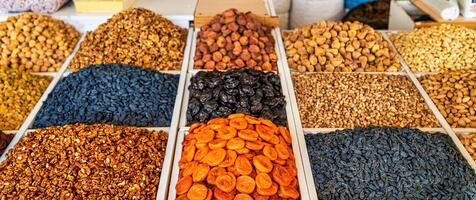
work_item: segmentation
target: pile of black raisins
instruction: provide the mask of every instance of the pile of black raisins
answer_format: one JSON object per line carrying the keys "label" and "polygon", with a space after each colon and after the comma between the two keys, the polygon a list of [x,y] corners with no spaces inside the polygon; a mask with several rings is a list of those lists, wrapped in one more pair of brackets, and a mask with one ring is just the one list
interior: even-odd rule
{"label": "pile of black raisins", "polygon": [[201,71],[191,78],[191,85],[189,86],[190,96],[187,113],[187,119],[189,124],[195,122],[205,122],[213,118],[220,117],[225,117],[234,113],[243,113],[249,115],[268,119],[279,125],[287,125],[286,120],[285,102],[278,74],[271,72],[266,72],[249,69],[239,69],[241,70],[217,71],[208,71],[210,72]]}
{"label": "pile of black raisins", "polygon": [[318,198],[323,200],[330,199],[438,199],[476,199],[476,177],[474,171],[456,148],[448,135],[441,133],[432,134],[409,128],[381,127],[369,127],[337,131],[327,134],[306,134],[306,141]]}
{"label": "pile of black raisins", "polygon": [[104,123],[131,126],[148,127],[165,127],[170,126],[177,90],[179,75],[165,74],[157,71],[145,70],[133,66],[120,64],[101,64],[91,66],[69,75],[59,82],[53,91],[49,95],[42,108],[35,119],[33,127],[38,128],[53,126],[59,126],[74,123],[85,123],[89,124],[100,123]]}

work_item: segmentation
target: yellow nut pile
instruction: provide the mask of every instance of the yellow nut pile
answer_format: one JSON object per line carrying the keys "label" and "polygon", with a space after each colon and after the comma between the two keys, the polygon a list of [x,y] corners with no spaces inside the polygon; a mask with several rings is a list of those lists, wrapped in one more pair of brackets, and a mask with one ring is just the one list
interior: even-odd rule
{"label": "yellow nut pile", "polygon": [[440,72],[465,69],[476,69],[476,31],[462,26],[444,24],[442,25],[417,29],[410,31],[404,31],[390,35],[390,37],[398,51],[401,54],[405,61],[413,71],[428,72]]}
{"label": "yellow nut pile", "polygon": [[476,128],[476,70],[464,70],[460,71],[448,72],[435,75],[428,75],[420,78],[421,83],[446,120],[452,127],[459,128]]}
{"label": "yellow nut pile", "polygon": [[26,13],[16,16],[9,17],[6,22],[0,22],[0,51],[1,55],[0,60],[0,67],[7,67],[17,69],[21,71],[38,72],[51,72],[58,71],[67,57],[72,53],[75,46],[79,39],[80,33],[72,26],[67,24],[62,21],[51,18],[52,17],[31,13]]}
{"label": "yellow nut pile", "polygon": [[476,161],[476,133],[469,133],[471,134],[463,135],[458,135],[459,138],[461,142],[465,147],[466,149],[473,159],[474,160]]}
{"label": "yellow nut pile", "polygon": [[400,64],[395,52],[391,48],[389,43],[383,38],[381,34],[369,26],[358,22],[343,22],[321,21],[321,22],[296,29],[291,32],[283,34],[288,64],[292,68],[302,72],[375,72],[394,72],[400,70]]}
{"label": "yellow nut pile", "polygon": [[105,23],[100,25],[94,32],[89,32],[86,37],[79,50],[70,64],[70,68],[75,72],[92,64],[113,63],[135,65],[146,69],[159,70],[175,70],[180,69],[183,59],[187,33],[186,30],[175,25],[170,21],[152,11],[141,8],[135,8],[126,10],[115,15]]}
{"label": "yellow nut pile", "polygon": [[10,69],[0,68],[0,130],[15,130],[19,128],[36,104],[53,78],[46,76],[37,76]]}

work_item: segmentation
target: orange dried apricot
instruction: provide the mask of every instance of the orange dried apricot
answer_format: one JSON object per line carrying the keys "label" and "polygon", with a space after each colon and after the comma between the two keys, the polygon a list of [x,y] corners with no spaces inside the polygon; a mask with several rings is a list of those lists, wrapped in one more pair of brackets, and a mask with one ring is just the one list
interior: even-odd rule
{"label": "orange dried apricot", "polygon": [[207,124],[208,125],[213,124],[224,125],[228,125],[229,120],[228,119],[219,117],[220,118],[214,118],[208,121]]}
{"label": "orange dried apricot", "polygon": [[278,185],[277,184],[273,182],[271,187],[265,189],[263,188],[257,188],[256,190],[258,194],[266,196],[271,196],[277,193],[278,189]]}
{"label": "orange dried apricot", "polygon": [[282,165],[286,164],[288,162],[286,160],[280,159],[279,158],[273,161],[273,162],[277,164]]}
{"label": "orange dried apricot", "polygon": [[258,194],[258,193],[256,190],[252,195],[254,199],[255,200],[267,200],[271,198],[268,196],[266,196]]}
{"label": "orange dried apricot", "polygon": [[221,190],[225,192],[230,192],[234,190],[236,185],[236,180],[235,175],[229,172],[226,173],[226,174],[218,176],[216,179],[216,186]]}
{"label": "orange dried apricot", "polygon": [[237,133],[237,130],[235,128],[228,126],[224,126],[218,129],[217,128],[217,132],[216,137],[220,139],[227,139],[227,140],[235,137]]}
{"label": "orange dried apricot", "polygon": [[234,165],[235,161],[237,157],[237,153],[235,151],[231,150],[227,150],[227,154],[224,161],[220,164],[218,165],[221,167],[228,167]]}
{"label": "orange dried apricot", "polygon": [[292,161],[288,161],[286,166],[285,167],[291,175],[293,177],[297,176],[297,169],[295,163]]}
{"label": "orange dried apricot", "polygon": [[199,163],[195,161],[191,162],[190,161],[188,165],[187,163],[187,166],[182,170],[183,172],[183,174],[181,175],[185,176],[192,175],[195,169],[198,165]]}
{"label": "orange dried apricot", "polygon": [[293,177],[293,181],[292,179],[290,186],[289,184],[289,187],[296,188],[297,190],[298,186],[298,182],[297,178]]}
{"label": "orange dried apricot", "polygon": [[209,148],[211,149],[215,149],[224,148],[226,146],[227,142],[227,140],[221,139],[215,139],[211,141],[208,144]]}
{"label": "orange dried apricot", "polygon": [[207,154],[210,150],[211,149],[207,146],[205,146],[201,148],[196,151],[194,158],[195,161],[201,161]]}
{"label": "orange dried apricot", "polygon": [[190,200],[187,198],[187,194],[183,194],[179,196],[174,200]]}
{"label": "orange dried apricot", "polygon": [[183,148],[182,158],[189,162],[192,161],[193,161],[195,153],[196,148],[195,147],[194,145],[185,145]]}
{"label": "orange dried apricot", "polygon": [[275,165],[273,170],[272,172],[273,180],[277,182],[279,185],[284,186],[289,186],[291,183],[293,179],[293,176],[291,176],[292,174],[284,167],[280,165]]}
{"label": "orange dried apricot", "polygon": [[232,114],[227,117],[228,119],[243,118],[245,117],[245,114],[241,113],[234,113],[236,114]]}
{"label": "orange dried apricot", "polygon": [[271,172],[273,168],[273,165],[269,158],[266,157],[262,155],[258,155],[253,158],[253,165],[254,165],[256,170],[260,172],[267,173]]}
{"label": "orange dried apricot", "polygon": [[278,157],[277,152],[273,147],[269,146],[265,146],[263,149],[263,155],[264,155],[269,158],[269,159],[273,161],[277,159]]}
{"label": "orange dried apricot", "polygon": [[253,200],[253,199],[250,195],[246,194],[237,194],[234,199],[235,200]]}
{"label": "orange dried apricot", "polygon": [[187,194],[187,197],[191,200],[202,200],[206,199],[208,191],[207,187],[205,185],[197,183],[196,183],[192,185]]}
{"label": "orange dried apricot", "polygon": [[234,128],[239,130],[243,130],[247,128],[248,126],[248,122],[243,118],[231,118],[229,122],[229,126],[233,127]]}
{"label": "orange dried apricot", "polygon": [[287,144],[291,144],[292,142],[290,134],[288,130],[284,127],[278,127],[278,131],[280,134],[284,139]]}
{"label": "orange dried apricot", "polygon": [[251,141],[257,141],[258,139],[258,133],[256,131],[247,129],[246,130],[242,130],[238,131],[238,136],[244,140]]}
{"label": "orange dried apricot", "polygon": [[246,148],[243,148],[235,150],[238,154],[246,154],[250,152],[250,150]]}
{"label": "orange dried apricot", "polygon": [[221,149],[214,149],[208,152],[208,154],[203,158],[203,162],[204,162],[211,166],[216,166],[223,162],[226,156],[226,150],[219,148]]}
{"label": "orange dried apricot", "polygon": [[238,173],[242,175],[249,175],[253,171],[253,167],[250,161],[245,157],[241,155],[236,159],[235,164],[235,168]]}
{"label": "orange dried apricot", "polygon": [[253,125],[260,124],[261,124],[261,121],[259,120],[260,119],[252,116],[245,115],[247,116],[244,117],[246,121],[250,124],[255,124]]}
{"label": "orange dried apricot", "polygon": [[198,164],[194,171],[192,175],[193,179],[194,182],[198,182],[202,181],[206,179],[209,171],[210,170],[210,166],[204,163]]}
{"label": "orange dried apricot", "polygon": [[275,144],[275,145],[280,143],[280,140],[278,136],[277,135],[273,135],[270,140],[269,142],[273,144]]}
{"label": "orange dried apricot", "polygon": [[222,167],[213,167],[209,172],[207,176],[207,183],[213,185],[215,185],[216,178],[221,175],[226,174],[226,169]]}
{"label": "orange dried apricot", "polygon": [[279,196],[283,198],[285,198],[298,199],[300,195],[298,191],[295,188],[291,187],[284,186],[280,186],[279,192]]}
{"label": "orange dried apricot", "polygon": [[179,195],[186,194],[192,185],[193,183],[192,177],[190,176],[185,176],[178,180],[178,181],[175,187],[176,191],[177,194]]}
{"label": "orange dried apricot", "polygon": [[255,182],[253,178],[249,176],[239,176],[236,181],[236,188],[239,192],[243,193],[250,194],[254,191],[255,187]]}
{"label": "orange dried apricot", "polygon": [[271,187],[273,182],[271,178],[268,174],[264,173],[258,173],[255,178],[255,180],[257,188],[267,189],[267,188]]}
{"label": "orange dried apricot", "polygon": [[195,146],[197,149],[204,148],[206,146],[208,146],[208,143],[196,143]]}
{"label": "orange dried apricot", "polygon": [[251,150],[257,151],[261,150],[264,146],[264,143],[260,141],[250,142],[252,141],[247,141],[246,144],[246,148],[250,149]]}
{"label": "orange dried apricot", "polygon": [[214,190],[214,199],[221,200],[233,200],[235,196],[235,191],[229,192],[225,192],[220,189],[217,187],[215,187]]}
{"label": "orange dried apricot", "polygon": [[243,139],[239,138],[233,138],[229,140],[228,140],[226,148],[232,150],[242,149],[245,145],[245,141]]}
{"label": "orange dried apricot", "polygon": [[189,133],[194,133],[194,131],[195,131],[206,126],[206,124],[202,123],[195,123],[191,125],[189,129]]}
{"label": "orange dried apricot", "polygon": [[286,146],[282,144],[279,144],[275,145],[275,150],[277,151],[278,157],[279,158],[285,160],[289,158],[289,152],[287,146]]}
{"label": "orange dried apricot", "polygon": [[270,120],[262,118],[259,118],[259,121],[263,124],[271,128],[275,129],[278,127]]}
{"label": "orange dried apricot", "polygon": [[198,143],[207,143],[211,141],[212,141],[215,136],[215,132],[213,130],[207,129],[205,130],[203,130],[197,133],[196,138]]}
{"label": "orange dried apricot", "polygon": [[208,189],[207,194],[206,200],[211,200],[213,197],[213,193],[211,189]]}
{"label": "orange dried apricot", "polygon": [[270,141],[275,134],[275,130],[267,126],[263,125],[256,125],[256,130],[261,138],[266,141]]}

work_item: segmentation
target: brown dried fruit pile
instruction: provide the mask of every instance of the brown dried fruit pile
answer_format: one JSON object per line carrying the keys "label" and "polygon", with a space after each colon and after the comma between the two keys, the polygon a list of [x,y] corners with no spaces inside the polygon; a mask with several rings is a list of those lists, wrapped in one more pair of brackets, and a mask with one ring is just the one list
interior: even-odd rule
{"label": "brown dried fruit pile", "polygon": [[250,68],[258,70],[277,71],[277,55],[275,51],[275,41],[271,33],[272,28],[264,25],[257,21],[256,16],[250,12],[245,13],[239,12],[235,9],[230,9],[218,15],[209,23],[202,26],[197,39],[197,47],[194,59],[194,68],[199,69],[216,69],[221,70],[233,68]]}
{"label": "brown dried fruit pile", "polygon": [[107,125],[87,125],[77,124],[60,127],[52,127],[44,129],[39,129],[25,136],[13,149],[8,152],[6,160],[0,164],[0,199],[10,199],[14,198],[29,199],[155,199],[167,142],[167,134],[162,131],[149,131],[145,129]]}
{"label": "brown dried fruit pile", "polygon": [[0,67],[7,67],[17,69],[21,71],[38,72],[51,72],[58,71],[66,59],[72,52],[79,39],[80,34],[74,27],[61,21],[48,16],[31,13],[26,13],[19,15],[10,17],[4,22],[0,22]]}
{"label": "brown dried fruit pile", "polygon": [[293,74],[292,77],[294,84],[300,114],[304,128],[347,128],[362,127],[370,125],[381,126],[395,126],[402,127],[406,126],[415,127],[438,127],[439,125],[434,115],[427,105],[417,89],[407,76],[399,75],[367,74],[358,73],[358,74],[339,73],[314,73],[310,74]]}
{"label": "brown dried fruit pile", "polygon": [[105,23],[100,25],[94,32],[89,32],[77,53],[71,63],[70,68],[74,71],[87,67],[92,64],[113,63],[135,65],[146,69],[159,70],[176,70],[180,69],[183,60],[187,31],[175,25],[171,22],[155,12],[141,8],[135,8],[126,10],[115,15]]}
{"label": "brown dried fruit pile", "polygon": [[469,133],[471,134],[463,135],[458,135],[459,138],[461,142],[465,147],[469,154],[471,155],[472,159],[476,161],[476,133]]}
{"label": "brown dried fruit pile", "polygon": [[300,196],[298,188],[297,171],[295,164],[295,160],[291,146],[291,135],[285,127],[278,127],[270,121],[262,118],[256,118],[242,114],[234,114],[226,118],[217,118],[210,120],[207,124],[201,123],[193,124],[184,139],[182,156],[179,162],[179,179],[176,186],[177,199],[194,199],[199,200],[214,199],[296,199]]}
{"label": "brown dried fruit pile", "polygon": [[358,22],[343,22],[321,21],[321,22],[296,29],[288,33],[283,33],[283,37],[286,50],[287,60],[290,67],[301,72],[354,72],[375,72],[394,72],[400,69],[398,57],[395,52],[391,49],[390,45],[379,32],[375,31],[372,27]]}
{"label": "brown dried fruit pile", "polygon": [[476,128],[476,70],[461,70],[459,71],[442,73],[435,75],[430,75],[420,78],[421,83],[441,113],[446,119],[446,120],[452,127],[459,128]]}
{"label": "brown dried fruit pile", "polygon": [[0,131],[0,155],[2,155],[4,151],[7,147],[11,141],[14,137],[16,135],[12,134],[5,134],[4,132]]}

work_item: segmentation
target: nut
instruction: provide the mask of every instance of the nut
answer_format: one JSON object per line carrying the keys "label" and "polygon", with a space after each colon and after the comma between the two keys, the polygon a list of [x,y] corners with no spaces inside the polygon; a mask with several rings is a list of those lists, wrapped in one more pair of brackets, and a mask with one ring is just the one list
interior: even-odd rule
{"label": "nut", "polygon": [[469,134],[464,134],[458,135],[459,138],[461,142],[465,147],[469,154],[471,155],[472,159],[476,161],[476,133],[471,133]]}
{"label": "nut", "polygon": [[[273,71],[277,71],[277,55],[274,48],[274,40],[271,32],[271,28],[264,25],[257,21],[256,16],[250,12],[246,13],[239,12],[235,9],[230,9],[216,16],[213,20],[207,24],[202,26],[197,38],[197,48],[194,59],[194,68],[199,69],[216,69],[220,70],[234,68],[249,68],[258,70]],[[211,56],[214,58],[215,64],[207,62],[207,58]],[[217,52],[221,53],[222,59],[219,59]]]}
{"label": "nut", "polygon": [[289,33],[283,33],[283,37],[289,66],[301,72],[309,71],[326,72],[344,72],[361,71],[395,72],[399,70],[400,66],[398,58],[382,35],[369,26],[358,22],[341,22],[323,21],[318,23],[305,26],[305,27],[296,29]]}
{"label": "nut", "polygon": [[434,26],[427,28],[422,28],[390,35],[390,37],[398,51],[412,70],[422,72],[442,72],[455,70],[476,69],[476,58],[475,54],[476,44],[476,31],[462,26],[443,24],[442,25]]}
{"label": "nut", "polygon": [[423,86],[439,110],[441,114],[445,117],[447,122],[453,127],[458,128],[476,128],[476,70],[463,70],[461,71],[457,71],[441,73],[436,75],[431,75],[423,76],[420,80]]}
{"label": "nut", "polygon": [[379,126],[395,126],[402,127],[406,126],[417,127],[437,127],[439,125],[431,110],[427,106],[417,89],[407,77],[398,75],[368,74],[317,73],[311,74],[298,74],[294,73],[292,77],[294,84],[300,114],[304,128],[345,128],[362,127],[370,125]]}

